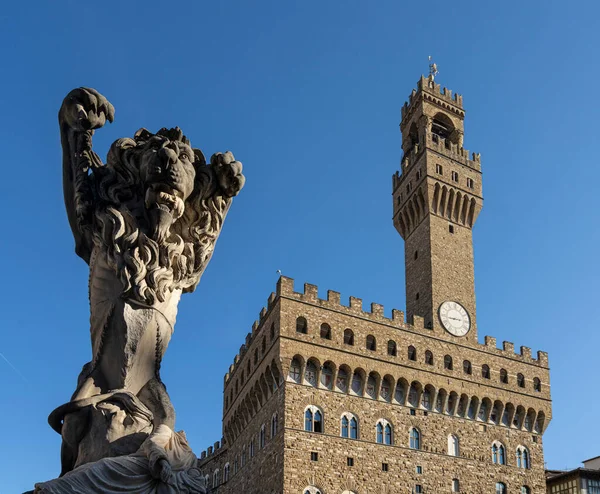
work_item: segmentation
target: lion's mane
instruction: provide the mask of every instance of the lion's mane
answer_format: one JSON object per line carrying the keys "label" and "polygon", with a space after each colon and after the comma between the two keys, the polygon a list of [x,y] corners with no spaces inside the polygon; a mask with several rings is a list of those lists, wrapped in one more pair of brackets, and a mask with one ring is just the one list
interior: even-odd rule
{"label": "lion's mane", "polygon": [[[231,203],[231,198],[222,196],[212,166],[206,164],[200,150],[194,150],[196,154],[194,190],[185,202],[184,214],[172,225],[168,239],[160,243],[149,237],[144,212],[144,191],[140,176],[140,160],[145,143],[151,134],[146,130],[137,132],[135,139],[126,138],[117,140],[110,148],[106,165],[93,170],[95,184],[96,204],[93,238],[94,246],[105,252],[108,263],[122,282],[124,298],[131,298],[144,305],[152,305],[157,302],[163,302],[173,290],[180,289],[185,292],[193,291],[211,257],[226,214]],[[158,134],[177,139],[188,141],[179,129],[162,129]]]}

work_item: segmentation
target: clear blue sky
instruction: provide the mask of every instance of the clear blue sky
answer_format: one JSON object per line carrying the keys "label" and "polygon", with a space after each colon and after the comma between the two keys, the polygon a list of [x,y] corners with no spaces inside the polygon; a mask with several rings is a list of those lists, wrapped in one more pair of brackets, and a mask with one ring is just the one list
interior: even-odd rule
{"label": "clear blue sky", "polygon": [[103,92],[116,107],[116,122],[96,134],[95,148],[103,158],[111,142],[138,129],[179,125],[205,154],[231,149],[245,165],[246,187],[235,201],[213,259],[196,293],[183,297],[175,334],[167,353],[162,373],[178,413],[178,423],[198,453],[220,438],[223,376],[275,284],[277,268],[301,283],[317,283],[323,296],[327,288],[386,305],[386,312],[405,307],[403,245],[391,222],[391,176],[399,166],[401,137],[398,130],[400,108],[427,65],[427,55],[434,55],[440,69],[439,82],[462,94],[467,111],[465,148],[482,153],[485,205],[474,230],[479,333],[549,352],[554,416],[544,438],[548,467],[577,466],[580,460],[600,454],[598,374],[599,325],[598,306],[598,152],[600,3],[591,1],[471,2],[328,1],[178,2],[177,9],[166,2],[7,2],[0,12],[0,39],[3,55],[0,88],[0,131],[3,147],[3,223],[0,248],[2,262],[0,366],[2,435],[1,493],[20,492],[59,474],[59,436],[45,423],[49,411],[69,398],[82,365],[90,359],[86,265],[75,255],[62,201],[60,145],[56,114],[63,97],[71,88],[86,84]]}

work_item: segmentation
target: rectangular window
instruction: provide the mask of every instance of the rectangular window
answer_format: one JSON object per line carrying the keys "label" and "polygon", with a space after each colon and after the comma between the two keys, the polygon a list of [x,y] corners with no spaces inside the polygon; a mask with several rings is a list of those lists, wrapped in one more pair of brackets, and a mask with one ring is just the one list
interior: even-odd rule
{"label": "rectangular window", "polygon": [[347,466],[351,467],[354,466],[354,461],[353,457],[347,457]]}
{"label": "rectangular window", "polygon": [[382,463],[382,470],[383,472],[387,472],[389,471],[389,467],[388,463]]}
{"label": "rectangular window", "polygon": [[467,178],[466,183],[467,183],[467,187],[471,189],[474,189],[474,183],[473,179],[469,178]]}
{"label": "rectangular window", "polygon": [[454,171],[452,171],[451,174],[451,178],[454,182],[458,182],[459,180],[458,172]]}
{"label": "rectangular window", "polygon": [[422,466],[418,465],[417,467],[416,465],[416,473],[418,474],[422,474],[423,471]]}
{"label": "rectangular window", "polygon": [[418,171],[417,169],[416,176],[416,180],[419,180],[420,179],[422,175],[422,171],[419,169]]}
{"label": "rectangular window", "polygon": [[454,226],[450,224],[449,227],[449,233],[453,234],[454,232]]}
{"label": "rectangular window", "polygon": [[411,416],[415,416],[416,414],[416,410],[414,409],[410,409],[410,414]]}
{"label": "rectangular window", "polygon": [[423,493],[422,486],[418,484],[416,485],[415,486],[415,493],[419,494],[422,493]]}
{"label": "rectangular window", "polygon": [[443,169],[442,165],[438,164],[436,164],[436,173],[440,175],[443,175]]}
{"label": "rectangular window", "polygon": [[406,189],[407,193],[411,193],[410,192],[412,189],[412,182],[409,182],[407,185]]}
{"label": "rectangular window", "polygon": [[318,452],[311,452],[311,461],[318,461]]}

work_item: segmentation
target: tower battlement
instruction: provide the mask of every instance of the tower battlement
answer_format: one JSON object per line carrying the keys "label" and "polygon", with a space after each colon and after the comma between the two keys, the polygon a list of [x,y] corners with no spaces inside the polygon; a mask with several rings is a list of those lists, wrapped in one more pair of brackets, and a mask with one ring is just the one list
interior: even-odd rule
{"label": "tower battlement", "polygon": [[465,112],[463,108],[463,96],[457,93],[453,94],[451,90],[435,82],[432,77],[426,77],[422,75],[417,84],[417,89],[413,89],[412,93],[409,96],[409,100],[405,102],[401,110],[402,121],[409,115],[417,102],[423,99],[425,99],[440,106],[445,109],[454,113],[464,119]]}
{"label": "tower battlement", "polygon": [[[272,293],[269,299],[268,308],[272,306],[279,297],[287,298],[315,305],[339,312],[400,329],[430,335],[432,330],[426,328],[422,317],[414,316],[412,323],[407,322],[404,311],[392,308],[391,317],[384,316],[385,309],[383,305],[376,303],[370,303],[370,310],[363,310],[363,299],[350,295],[347,306],[341,303],[341,293],[328,289],[326,299],[319,298],[317,285],[305,283],[302,292],[295,291],[293,278],[282,276],[278,280],[276,293]],[[486,336],[484,344],[477,344],[478,349],[491,353],[509,358],[539,365],[544,368],[548,366],[548,352],[537,351],[537,358],[532,357],[532,349],[521,345],[519,353],[515,353],[515,345],[511,342],[504,341],[501,349],[497,347],[496,337]],[[261,312],[262,318],[253,324],[253,332],[248,334],[246,338],[246,344],[242,345],[242,350],[236,356],[225,377],[226,382],[230,379],[252,343],[256,335],[262,334],[264,320],[268,309],[262,308]]]}

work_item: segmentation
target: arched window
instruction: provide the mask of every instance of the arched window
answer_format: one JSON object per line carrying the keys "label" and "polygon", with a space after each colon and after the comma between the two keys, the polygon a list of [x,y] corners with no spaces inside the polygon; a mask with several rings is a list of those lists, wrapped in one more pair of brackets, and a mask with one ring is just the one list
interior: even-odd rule
{"label": "arched window", "polygon": [[530,469],[530,457],[528,449],[522,446],[518,446],[516,452],[516,462],[517,468],[526,469]]}
{"label": "arched window", "polygon": [[393,430],[392,426],[388,421],[384,419],[380,419],[376,425],[376,440],[378,444],[393,445]]}
{"label": "arched window", "polygon": [[460,492],[460,486],[459,479],[456,479],[456,478],[452,480],[452,492],[456,492],[456,493]]}
{"label": "arched window", "polygon": [[263,337],[261,345],[261,352],[262,356],[264,356],[266,352],[266,337]]}
{"label": "arched window", "polygon": [[321,326],[320,331],[320,337],[323,339],[331,340],[331,329],[329,325],[325,323],[324,322]]}
{"label": "arched window", "polygon": [[498,442],[494,442],[492,446],[492,459],[494,464],[506,465],[505,449],[503,445]]}
{"label": "arched window", "polygon": [[219,471],[218,469],[214,471],[213,476],[212,488],[217,488],[219,484]]}
{"label": "arched window", "polygon": [[388,342],[388,355],[393,356],[397,356],[397,346],[395,342],[396,341],[390,340]]}
{"label": "arched window", "polygon": [[229,479],[230,468],[230,464],[228,463],[226,463],[224,467],[223,474],[223,482],[227,482]]}
{"label": "arched window", "polygon": [[266,431],[266,426],[263,424],[261,427],[259,434],[259,449],[263,449],[265,447]]}
{"label": "arched window", "polygon": [[[521,489],[521,494],[531,494],[531,491],[529,487],[527,486],[522,486]],[[589,494],[592,494],[592,491],[588,491],[591,493]]]}
{"label": "arched window", "polygon": [[254,354],[254,365],[256,366],[258,362],[259,358],[258,348],[256,348]]}
{"label": "arched window", "polygon": [[307,332],[307,320],[303,317],[298,317],[296,321],[296,332],[306,334]]}
{"label": "arched window", "polygon": [[452,435],[448,436],[448,454],[452,456],[459,456],[459,440],[457,436],[455,435]]}
{"label": "arched window", "polygon": [[278,431],[278,416],[276,412],[275,414],[273,414],[271,421],[271,438],[275,437]]}
{"label": "arched window", "polygon": [[420,450],[421,448],[421,437],[420,432],[416,427],[412,427],[409,432],[409,447],[412,449]]}
{"label": "arched window", "polygon": [[452,370],[453,368],[453,361],[451,356],[447,355],[445,355],[444,358],[444,368],[448,370]]}
{"label": "arched window", "polygon": [[354,344],[354,334],[351,329],[345,329],[344,332],[344,344],[349,345],[353,346]]}
{"label": "arched window", "polygon": [[322,413],[318,407],[314,406],[308,406],[305,411],[305,431],[319,433],[323,433],[323,418]]}
{"label": "arched window", "polygon": [[317,368],[316,364],[312,361],[309,361],[306,366],[305,373],[305,380],[311,385],[315,387],[317,386]]}
{"label": "arched window", "polygon": [[432,121],[431,132],[436,135],[444,139],[448,139],[453,136],[454,126],[451,119],[446,115],[440,112],[436,114]]}
{"label": "arched window", "polygon": [[501,369],[499,374],[500,378],[500,382],[507,384],[508,382],[508,374],[506,370],[507,369]]}
{"label": "arched window", "polygon": [[350,438],[353,439],[358,439],[358,423],[357,418],[353,417],[350,420]]}
{"label": "arched window", "polygon": [[501,482],[497,482],[496,485],[496,494],[505,494],[507,493],[506,486],[505,484]]}
{"label": "arched window", "polygon": [[517,373],[517,385],[522,388],[526,387],[525,386],[525,379],[523,374],[519,373],[518,375]]}
{"label": "arched window", "polygon": [[275,327],[274,323],[272,323],[270,329],[270,341],[272,342],[275,338]]}
{"label": "arched window", "polygon": [[303,494],[321,494],[321,491],[316,487],[312,486],[308,486],[303,490]]}
{"label": "arched window", "polygon": [[417,359],[417,355],[416,348],[412,345],[408,347],[408,359],[412,361],[416,361]]}
{"label": "arched window", "polygon": [[353,414],[349,413],[344,413],[341,418],[341,437],[353,439],[358,439],[358,420]]}
{"label": "arched window", "polygon": [[297,383],[300,383],[301,379],[301,364],[298,358],[295,357],[292,361],[290,366],[289,375],[290,379]]}
{"label": "arched window", "polygon": [[349,420],[346,415],[343,415],[341,419],[341,437],[348,438],[349,436]]}
{"label": "arched window", "polygon": [[472,373],[472,365],[470,361],[466,360],[463,363],[463,370],[465,374],[471,375]]}
{"label": "arched window", "polygon": [[488,365],[486,364],[485,363],[482,367],[482,378],[486,379],[490,379],[490,369]]}
{"label": "arched window", "polygon": [[541,392],[541,383],[540,379],[536,377],[535,379],[534,377],[533,383],[534,391],[539,392]]}
{"label": "arched window", "polygon": [[434,365],[434,360],[433,355],[431,351],[427,350],[425,353],[425,364],[430,365]]}
{"label": "arched window", "polygon": [[376,340],[374,336],[372,335],[368,335],[366,338],[366,346],[367,350],[374,351],[376,350]]}
{"label": "arched window", "polygon": [[333,385],[333,371],[332,367],[330,363],[325,363],[322,368],[321,373],[321,385],[328,389],[332,389]]}

